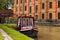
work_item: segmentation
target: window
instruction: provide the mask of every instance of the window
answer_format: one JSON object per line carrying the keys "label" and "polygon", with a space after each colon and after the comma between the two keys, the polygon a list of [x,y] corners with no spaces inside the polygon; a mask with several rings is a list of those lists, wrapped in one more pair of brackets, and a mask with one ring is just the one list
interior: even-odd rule
{"label": "window", "polygon": [[44,3],[42,3],[42,9],[44,9]]}
{"label": "window", "polygon": [[37,14],[35,20],[37,21],[38,20],[38,16]]}
{"label": "window", "polygon": [[32,7],[30,5],[30,8],[29,12],[32,13]]}
{"label": "window", "polygon": [[42,14],[42,19],[44,19],[44,14]]}
{"label": "window", "polygon": [[31,17],[29,20],[29,25],[32,26],[33,26],[33,19]]}
{"label": "window", "polygon": [[36,14],[38,11],[38,5],[36,5]]}
{"label": "window", "polygon": [[22,0],[20,0],[20,3],[22,3]]}
{"label": "window", "polygon": [[52,19],[52,13],[49,14],[49,19]]}
{"label": "window", "polygon": [[19,18],[18,21],[18,27],[23,25],[20,24],[22,24],[21,21],[22,23],[22,18]]}
{"label": "window", "polygon": [[60,19],[60,13],[58,13],[58,19]]}
{"label": "window", "polygon": [[17,5],[18,4],[18,0],[16,0]]}
{"label": "window", "polygon": [[50,3],[49,6],[50,4],[49,8],[52,8],[52,2],[50,2]]}
{"label": "window", "polygon": [[25,12],[27,10],[27,6],[25,6]]}
{"label": "window", "polygon": [[60,1],[58,1],[58,8],[60,8]]}
{"label": "window", "polygon": [[23,23],[22,21],[23,25],[22,23],[23,27],[29,26],[28,25],[28,19],[27,18],[23,18]]}

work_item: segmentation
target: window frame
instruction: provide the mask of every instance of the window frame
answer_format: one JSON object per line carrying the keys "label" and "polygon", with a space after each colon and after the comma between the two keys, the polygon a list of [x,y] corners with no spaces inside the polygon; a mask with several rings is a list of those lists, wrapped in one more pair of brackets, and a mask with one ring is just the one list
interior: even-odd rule
{"label": "window frame", "polygon": [[36,13],[38,13],[38,5],[36,5]]}
{"label": "window frame", "polygon": [[45,4],[43,2],[42,4],[42,9],[44,9],[45,8]]}
{"label": "window frame", "polygon": [[26,7],[25,5],[24,10],[27,11],[27,6]]}
{"label": "window frame", "polygon": [[58,1],[58,8],[60,8],[60,1]]}
{"label": "window frame", "polygon": [[29,13],[32,13],[32,6],[30,6],[29,9]]}
{"label": "window frame", "polygon": [[44,19],[44,12],[42,15],[42,19]]}
{"label": "window frame", "polygon": [[52,13],[49,13],[49,19],[52,19]]}
{"label": "window frame", "polygon": [[49,8],[52,8],[52,2],[49,3]]}

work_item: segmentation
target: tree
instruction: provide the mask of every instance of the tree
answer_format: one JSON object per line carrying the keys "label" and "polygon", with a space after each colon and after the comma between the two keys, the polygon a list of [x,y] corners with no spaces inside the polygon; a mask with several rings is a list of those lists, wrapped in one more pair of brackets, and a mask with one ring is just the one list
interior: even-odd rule
{"label": "tree", "polygon": [[7,0],[0,0],[0,9],[6,9],[4,8],[6,3],[7,3]]}
{"label": "tree", "polygon": [[9,0],[8,9],[12,9],[13,7],[13,0]]}
{"label": "tree", "polygon": [[9,7],[13,7],[13,0],[0,0],[0,10],[3,9],[8,9]]}

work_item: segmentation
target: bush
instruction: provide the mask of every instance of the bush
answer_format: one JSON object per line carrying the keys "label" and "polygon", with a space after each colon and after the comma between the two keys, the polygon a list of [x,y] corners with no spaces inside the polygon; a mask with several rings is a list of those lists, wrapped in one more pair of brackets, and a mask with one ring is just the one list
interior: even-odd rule
{"label": "bush", "polygon": [[8,23],[10,24],[11,23],[16,23],[17,19],[16,18],[12,18],[12,19],[5,20],[5,23],[9,24]]}

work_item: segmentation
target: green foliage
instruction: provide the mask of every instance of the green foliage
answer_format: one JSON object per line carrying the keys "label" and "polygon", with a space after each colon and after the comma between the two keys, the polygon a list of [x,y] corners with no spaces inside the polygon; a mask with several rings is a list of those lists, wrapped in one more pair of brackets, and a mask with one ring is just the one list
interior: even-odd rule
{"label": "green foliage", "polygon": [[7,2],[7,0],[0,0],[0,9],[4,9],[4,7]]}
{"label": "green foliage", "polygon": [[5,23],[9,24],[7,23],[12,24],[16,24],[17,23],[17,19],[16,18],[12,18],[12,19],[5,20]]}
{"label": "green foliage", "polygon": [[18,19],[12,18],[14,19],[10,19],[10,23],[16,23],[16,20]]}
{"label": "green foliage", "polygon": [[23,34],[22,34],[19,32],[11,28],[0,24],[0,28],[1,28],[7,32],[7,34],[8,34],[15,40],[33,40],[33,39],[28,37]]}

